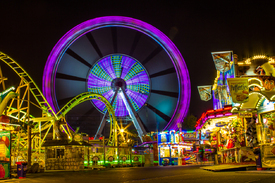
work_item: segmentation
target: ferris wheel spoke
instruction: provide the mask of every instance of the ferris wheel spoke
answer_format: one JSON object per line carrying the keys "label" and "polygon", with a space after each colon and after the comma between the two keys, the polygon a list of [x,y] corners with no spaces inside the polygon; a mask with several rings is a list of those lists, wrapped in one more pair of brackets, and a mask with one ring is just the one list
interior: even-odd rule
{"label": "ferris wheel spoke", "polygon": [[146,106],[155,113],[163,119],[168,123],[170,121],[171,117],[170,117],[159,110],[157,109],[153,106],[148,103],[146,103]]}
{"label": "ferris wheel spoke", "polygon": [[152,93],[154,93],[167,96],[171,97],[178,98],[179,93],[177,92],[162,91],[160,90],[151,90]]}
{"label": "ferris wheel spoke", "polygon": [[85,65],[90,68],[92,67],[92,65],[76,53],[72,50],[69,48],[66,50],[66,54],[70,55],[72,57],[81,63]]}
{"label": "ferris wheel spoke", "polygon": [[175,68],[171,68],[164,70],[150,75],[150,78],[152,78],[165,75],[173,73],[177,73],[176,72]]}
{"label": "ferris wheel spoke", "polygon": [[118,51],[117,46],[117,28],[115,27],[111,27],[111,31],[112,35],[113,45],[114,53],[117,53],[118,52],[117,49]]}
{"label": "ferris wheel spoke", "polygon": [[140,32],[136,32],[136,33],[131,49],[129,55],[132,56],[133,55],[135,50],[137,46],[139,41],[142,34]]}
{"label": "ferris wheel spoke", "polygon": [[61,73],[56,72],[58,73],[56,73],[56,78],[61,79],[71,80],[80,81],[86,82],[88,80],[86,78],[82,78],[75,76],[65,74]]}
{"label": "ferris wheel spoke", "polygon": [[91,33],[87,33],[86,35],[89,41],[94,48],[100,58],[104,56],[103,55],[100,49],[99,48],[99,47],[94,38],[92,34]]}
{"label": "ferris wheel spoke", "polygon": [[142,61],[140,62],[144,65],[157,55],[159,53],[164,49],[159,45],[158,46],[155,50],[154,50],[150,53],[152,54],[150,54]]}

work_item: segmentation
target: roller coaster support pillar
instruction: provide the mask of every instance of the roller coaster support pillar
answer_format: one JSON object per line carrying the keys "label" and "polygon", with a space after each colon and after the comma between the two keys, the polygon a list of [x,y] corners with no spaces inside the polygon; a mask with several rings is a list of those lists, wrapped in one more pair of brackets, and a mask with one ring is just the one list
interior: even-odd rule
{"label": "roller coaster support pillar", "polygon": [[103,139],[103,163],[105,166],[105,157],[106,159],[105,150],[105,137],[104,135],[102,141]]}
{"label": "roller coaster support pillar", "polygon": [[31,165],[31,140],[32,142],[31,135],[31,126],[29,123],[27,127],[28,135],[28,162],[27,166],[28,164],[28,169],[30,169]]}

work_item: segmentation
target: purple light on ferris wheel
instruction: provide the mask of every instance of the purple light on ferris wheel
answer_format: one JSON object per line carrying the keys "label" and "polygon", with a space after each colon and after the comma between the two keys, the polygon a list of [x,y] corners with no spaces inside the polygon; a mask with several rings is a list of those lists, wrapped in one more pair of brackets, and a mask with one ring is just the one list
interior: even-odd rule
{"label": "purple light on ferris wheel", "polygon": [[125,77],[129,72],[132,68],[133,64],[134,66],[135,60],[132,59],[127,57],[128,58],[123,59],[122,64],[123,65],[125,66],[122,68],[121,78],[125,78]]}
{"label": "purple light on ferris wheel", "polygon": [[112,61],[111,63],[110,57],[105,57],[104,61],[103,61],[99,63],[98,63],[101,68],[105,68],[104,69],[108,75],[112,78],[112,80],[116,78],[116,76],[114,70],[112,66]]}
{"label": "purple light on ferris wheel", "polygon": [[[93,67],[90,71],[88,78],[88,91],[89,91],[103,95],[110,103],[114,96],[115,90],[121,88],[125,90],[129,98],[132,105],[137,112],[145,103],[148,97],[149,93],[149,77],[147,73],[141,64],[137,61],[129,56],[117,54],[113,54],[105,57],[98,61]],[[129,113],[120,95],[117,95],[113,104],[116,116],[128,116]],[[92,100],[93,104],[102,112],[106,112],[106,106],[101,102],[97,100]],[[112,82],[105,80],[110,78],[113,77]],[[109,76],[105,76],[107,72]],[[117,77],[120,80],[116,80]]]}
{"label": "purple light on ferris wheel", "polygon": [[177,129],[177,123],[181,123],[182,119],[186,116],[189,108],[191,95],[191,87],[189,75],[187,67],[181,54],[177,48],[171,40],[163,33],[159,30],[153,26],[147,23],[133,18],[120,16],[106,16],[92,19],[84,22],[76,26],[66,33],[58,42],[54,47],[51,52],[48,58],[44,69],[43,78],[43,93],[45,97],[51,106],[55,111],[59,110],[59,105],[58,107],[55,91],[55,78],[56,73],[60,60],[67,49],[70,45],[80,37],[85,34],[94,30],[102,28],[111,26],[122,27],[133,29],[142,33],[150,37],[156,41],[166,52],[170,58],[173,63],[176,70],[179,81],[179,90],[180,95],[177,103],[177,107],[168,124],[164,129]]}

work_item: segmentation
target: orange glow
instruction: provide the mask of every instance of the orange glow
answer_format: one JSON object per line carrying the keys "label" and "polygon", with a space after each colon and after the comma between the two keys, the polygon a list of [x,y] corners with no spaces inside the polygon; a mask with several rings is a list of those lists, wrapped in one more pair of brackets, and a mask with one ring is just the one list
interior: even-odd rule
{"label": "orange glow", "polygon": [[207,113],[211,113],[215,111],[216,110],[208,110]]}
{"label": "orange glow", "polygon": [[231,107],[228,107],[224,108],[224,110],[231,110],[233,108]]}

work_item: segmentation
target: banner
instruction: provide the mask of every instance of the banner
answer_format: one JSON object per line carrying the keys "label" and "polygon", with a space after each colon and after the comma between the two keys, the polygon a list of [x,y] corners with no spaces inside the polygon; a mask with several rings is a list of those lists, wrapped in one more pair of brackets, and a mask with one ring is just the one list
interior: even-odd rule
{"label": "banner", "polygon": [[230,70],[231,68],[232,63],[233,65],[233,52],[231,51],[228,51],[224,52],[212,52],[212,55],[215,66],[218,71],[219,69],[219,71],[224,73]]}
{"label": "banner", "polygon": [[10,176],[10,132],[5,131],[1,131],[3,132],[0,132],[0,162],[1,160],[0,167],[0,179],[2,179],[9,178]]}
{"label": "banner", "polygon": [[8,162],[0,162],[0,180],[3,179],[11,178],[10,177],[10,163]]}
{"label": "banner", "polygon": [[230,90],[231,96],[234,103],[244,103],[248,102],[249,98],[249,92],[248,83],[248,79],[246,78],[229,78],[227,79]]}
{"label": "banner", "polygon": [[206,85],[208,86],[197,86],[198,88],[199,93],[201,100],[205,101],[209,101],[212,97],[211,90],[211,85]]}

